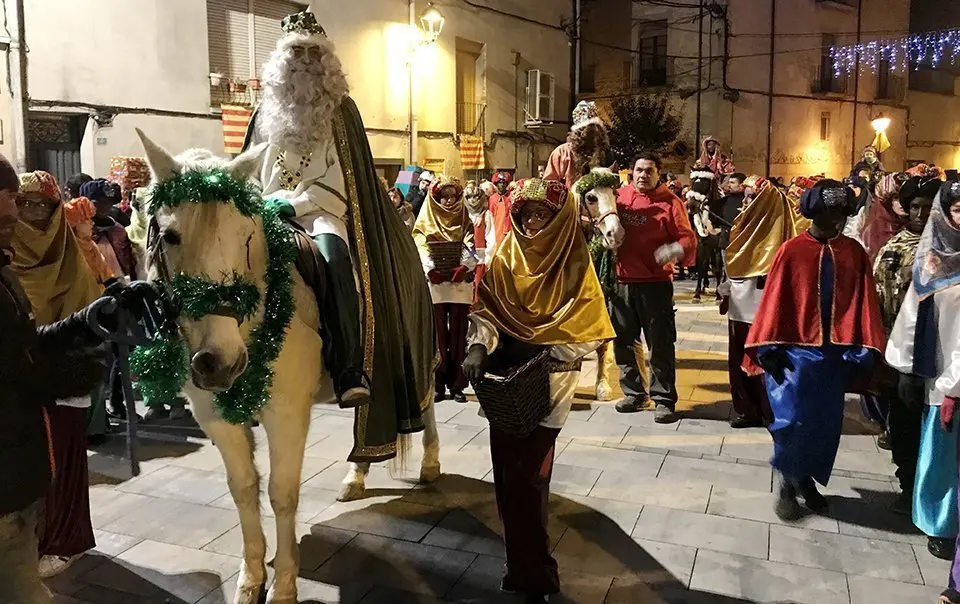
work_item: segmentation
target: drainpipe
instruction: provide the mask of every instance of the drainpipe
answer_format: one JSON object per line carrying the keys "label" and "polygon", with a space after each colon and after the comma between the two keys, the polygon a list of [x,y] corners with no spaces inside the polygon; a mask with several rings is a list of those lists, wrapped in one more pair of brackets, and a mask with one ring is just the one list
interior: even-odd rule
{"label": "drainpipe", "polygon": [[581,0],[572,0],[572,11],[573,23],[569,34],[572,39],[570,41],[571,52],[570,63],[571,72],[570,93],[570,112],[575,107],[579,99],[581,70],[581,16]]}
{"label": "drainpipe", "polygon": [[[416,51],[415,47],[411,53],[409,63],[409,101],[408,116],[410,128],[410,142],[409,147],[410,165],[417,165],[418,129],[418,121],[415,103],[415,69],[414,60]],[[409,12],[409,25],[413,33],[417,28],[416,18],[416,5],[415,0],[408,0]]]}
{"label": "drainpipe", "polygon": [[775,38],[776,28],[776,4],[777,0],[771,0],[770,42],[769,47],[770,60],[769,61],[769,73],[768,86],[769,90],[768,103],[768,126],[766,146],[767,152],[764,177],[770,177],[772,154],[773,121],[774,99]]}
{"label": "drainpipe", "polygon": [[[521,125],[520,118],[520,106],[521,102],[520,81],[520,72],[521,54],[515,50],[513,53],[514,57],[513,62],[515,82],[515,131],[520,132]],[[518,167],[519,155],[519,140],[513,139],[514,153],[514,168]]]}
{"label": "drainpipe", "polygon": [[[852,126],[851,149],[851,166],[856,165],[857,142],[856,137],[857,133],[858,115],[859,83],[860,73],[859,64],[860,60],[858,52],[854,75],[854,91],[853,114]],[[861,40],[862,26],[862,0],[858,0],[857,15],[857,25],[856,42],[859,44]]]}
{"label": "drainpipe", "polygon": [[26,121],[28,113],[29,96],[28,89],[27,55],[24,14],[24,0],[16,0],[12,2],[6,2],[6,7],[8,23],[12,22],[14,26],[10,34],[10,79],[12,102],[13,133],[16,146],[14,161],[16,169],[22,173],[27,171],[28,143],[26,132]]}
{"label": "drainpipe", "polygon": [[698,77],[697,92],[696,130],[695,144],[698,150],[702,144],[701,137],[701,119],[702,99],[703,83],[702,85],[703,64],[702,60],[703,50],[703,41],[704,11],[703,0],[699,0],[699,25],[698,48],[698,66],[697,73]]}

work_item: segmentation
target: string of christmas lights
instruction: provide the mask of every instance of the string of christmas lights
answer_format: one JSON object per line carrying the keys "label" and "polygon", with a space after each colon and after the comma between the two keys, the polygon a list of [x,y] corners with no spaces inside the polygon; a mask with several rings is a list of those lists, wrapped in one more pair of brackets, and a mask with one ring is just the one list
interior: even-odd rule
{"label": "string of christmas lights", "polygon": [[960,59],[960,29],[913,34],[901,38],[878,40],[838,46],[830,48],[830,56],[833,62],[835,76],[840,77],[851,74],[857,69],[858,61],[861,71],[869,69],[875,74],[881,67],[881,63],[887,62],[891,71],[907,72],[911,64],[938,67],[945,61],[955,65]]}

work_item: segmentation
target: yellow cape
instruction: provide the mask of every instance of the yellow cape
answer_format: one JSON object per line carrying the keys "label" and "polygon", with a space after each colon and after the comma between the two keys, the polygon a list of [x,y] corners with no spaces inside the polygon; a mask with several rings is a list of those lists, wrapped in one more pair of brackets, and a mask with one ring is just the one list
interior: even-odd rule
{"label": "yellow cape", "polygon": [[31,303],[37,325],[43,325],[58,321],[83,308],[100,296],[101,290],[85,259],[72,231],[68,226],[61,204],[53,214],[50,224],[45,231],[40,231],[22,222],[17,224],[13,244],[15,256],[12,266]]}
{"label": "yellow cape", "polygon": [[738,215],[733,224],[730,235],[730,241],[726,249],[726,264],[729,277],[737,279],[756,277],[769,274],[776,254],[784,243],[798,234],[797,214],[787,197],[772,184],[767,184],[754,200]]}
{"label": "yellow cape", "polygon": [[515,220],[511,220],[512,228],[501,244],[478,288],[478,299],[473,312],[494,325],[498,330],[524,342],[541,345],[570,344],[609,340],[615,336],[602,293],[580,226],[578,209],[571,194],[563,207],[543,231],[532,237],[525,234]]}

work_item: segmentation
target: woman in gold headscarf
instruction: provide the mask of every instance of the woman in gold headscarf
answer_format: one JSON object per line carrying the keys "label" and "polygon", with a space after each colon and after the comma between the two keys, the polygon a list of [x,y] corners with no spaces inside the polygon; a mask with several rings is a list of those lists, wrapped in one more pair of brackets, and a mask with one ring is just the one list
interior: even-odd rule
{"label": "woman in gold headscarf", "polygon": [[444,400],[448,391],[456,402],[464,403],[468,400],[462,392],[468,384],[461,367],[466,353],[467,318],[474,295],[473,274],[476,267],[474,244],[474,227],[463,201],[463,187],[457,179],[441,178],[434,182],[414,227],[413,236],[419,250],[424,271],[428,277],[435,317],[440,362],[435,372],[436,402]]}
{"label": "woman in gold headscarf", "polygon": [[798,234],[796,212],[788,199],[776,186],[762,178],[752,176],[746,180],[751,193],[749,202],[733,223],[725,256],[728,279],[721,287],[719,293],[725,298],[722,307],[727,309],[728,323],[728,368],[732,400],[736,415],[730,423],[733,428],[759,427],[769,424],[773,418],[762,378],[747,376],[741,367],[746,339],[761,299],[766,276],[770,271],[777,253],[784,243]]}
{"label": "woman in gold headscarf", "polygon": [[518,182],[513,198],[511,227],[478,287],[478,299],[470,318],[469,353],[463,367],[469,378],[477,381],[491,363],[501,367],[517,367],[549,348],[551,410],[528,437],[516,437],[490,426],[490,443],[497,504],[502,519],[507,565],[501,589],[527,595],[527,601],[537,601],[560,591],[557,564],[550,554],[546,523],[548,497],[556,439],[570,411],[579,376],[579,361],[615,336],[581,228],[577,207],[563,182],[531,179]]}
{"label": "woman in gold headscarf", "polygon": [[[12,265],[29,299],[38,325],[50,324],[63,319],[80,310],[100,296],[101,290],[65,217],[60,190],[54,177],[47,172],[37,171],[20,175],[21,190],[17,200],[21,216],[13,240],[15,259]],[[61,400],[49,412],[49,429],[56,470],[46,501],[39,539],[40,575],[45,578],[62,571],[78,557],[95,546],[89,506],[87,457],[86,452],[86,410],[90,405],[90,396],[77,399]]]}

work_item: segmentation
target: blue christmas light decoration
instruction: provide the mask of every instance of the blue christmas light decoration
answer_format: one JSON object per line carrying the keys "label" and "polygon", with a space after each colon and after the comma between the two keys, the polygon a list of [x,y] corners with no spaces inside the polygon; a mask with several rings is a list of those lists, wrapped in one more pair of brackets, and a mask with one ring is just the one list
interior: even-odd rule
{"label": "blue christmas light decoration", "polygon": [[905,37],[834,46],[830,50],[835,76],[840,77],[853,73],[859,64],[861,72],[869,68],[874,74],[880,69],[881,63],[886,62],[891,71],[906,72],[911,64],[928,66],[936,68],[945,62],[954,65],[960,60],[960,28],[950,30],[912,34]]}

